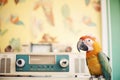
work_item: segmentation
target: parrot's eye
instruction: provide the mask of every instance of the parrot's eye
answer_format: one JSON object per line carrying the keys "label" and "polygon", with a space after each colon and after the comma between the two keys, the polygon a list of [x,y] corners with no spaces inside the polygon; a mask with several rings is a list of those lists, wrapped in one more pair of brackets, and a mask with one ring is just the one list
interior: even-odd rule
{"label": "parrot's eye", "polygon": [[88,42],[92,41],[88,39]]}
{"label": "parrot's eye", "polygon": [[86,38],[86,42],[89,44],[93,44],[93,41],[92,40],[88,38],[87,40]]}

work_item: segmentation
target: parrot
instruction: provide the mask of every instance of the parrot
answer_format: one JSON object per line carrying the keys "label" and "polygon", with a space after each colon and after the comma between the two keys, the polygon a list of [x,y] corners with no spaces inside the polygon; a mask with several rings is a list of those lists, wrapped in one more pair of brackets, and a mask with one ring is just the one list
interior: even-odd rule
{"label": "parrot", "polygon": [[95,37],[88,35],[83,35],[83,37],[82,35],[77,43],[77,48],[80,53],[81,49],[82,51],[86,51],[86,60],[87,66],[91,76],[89,79],[89,80],[93,80],[94,77],[98,78],[98,80],[101,80],[103,76],[105,79],[106,80],[111,80],[111,74],[112,70],[109,62],[110,60],[110,58],[103,52],[101,47],[99,43]]}

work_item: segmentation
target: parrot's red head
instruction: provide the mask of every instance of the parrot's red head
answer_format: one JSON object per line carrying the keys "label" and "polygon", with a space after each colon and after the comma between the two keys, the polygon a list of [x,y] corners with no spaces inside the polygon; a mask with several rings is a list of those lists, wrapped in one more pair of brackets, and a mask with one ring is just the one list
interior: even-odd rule
{"label": "parrot's red head", "polygon": [[92,55],[97,55],[99,51],[100,53],[101,49],[101,48],[99,44],[96,40],[96,38],[91,36],[85,35],[86,36],[82,36],[79,40],[77,44],[77,47],[78,51],[82,50],[87,52],[87,57],[91,56]]}

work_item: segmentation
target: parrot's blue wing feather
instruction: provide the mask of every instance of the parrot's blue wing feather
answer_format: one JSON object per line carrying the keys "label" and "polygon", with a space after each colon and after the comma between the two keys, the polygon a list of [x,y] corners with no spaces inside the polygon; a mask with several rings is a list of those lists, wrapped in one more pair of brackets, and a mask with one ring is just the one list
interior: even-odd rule
{"label": "parrot's blue wing feather", "polygon": [[110,61],[110,59],[106,54],[101,52],[101,53],[107,57],[108,61]]}
{"label": "parrot's blue wing feather", "polygon": [[98,54],[98,58],[100,62],[102,68],[103,76],[104,76],[106,80],[111,80],[111,71],[112,71],[110,66],[108,57],[103,53],[102,52]]}

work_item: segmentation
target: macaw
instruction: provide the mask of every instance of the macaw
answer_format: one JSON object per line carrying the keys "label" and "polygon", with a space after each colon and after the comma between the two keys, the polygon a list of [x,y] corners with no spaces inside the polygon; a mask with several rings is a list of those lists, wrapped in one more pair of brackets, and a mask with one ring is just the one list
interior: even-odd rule
{"label": "macaw", "polygon": [[111,80],[111,74],[112,70],[109,63],[110,58],[106,55],[104,54],[106,53],[103,53],[100,45],[99,42],[97,42],[96,38],[92,36],[85,35],[85,36],[80,37],[79,42],[78,40],[77,47],[78,51],[82,50],[85,51],[86,51],[86,61],[89,71],[91,75],[92,76],[88,79],[93,80],[93,76],[97,77],[99,79],[97,80],[101,80],[101,76],[102,76],[106,79],[104,80]]}

